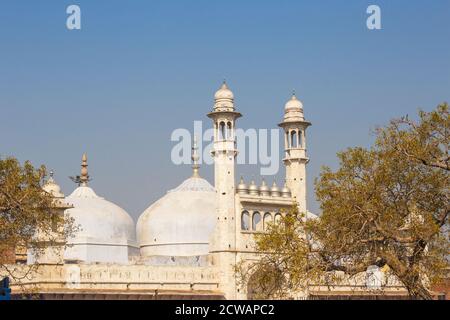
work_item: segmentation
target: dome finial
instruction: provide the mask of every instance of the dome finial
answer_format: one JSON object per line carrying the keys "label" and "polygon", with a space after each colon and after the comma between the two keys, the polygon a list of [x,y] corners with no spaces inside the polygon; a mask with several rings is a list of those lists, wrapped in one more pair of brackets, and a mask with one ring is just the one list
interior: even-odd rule
{"label": "dome finial", "polygon": [[216,92],[214,97],[216,102],[218,101],[218,100],[223,102],[225,101],[232,102],[234,99],[234,95],[232,91],[229,88],[225,79],[224,79],[222,84],[218,90]]}
{"label": "dome finial", "polygon": [[88,167],[87,160],[87,155],[85,152],[82,157],[81,171],[80,180],[80,185],[83,186],[87,186],[87,184],[89,180],[88,170],[87,167]]}
{"label": "dome finial", "polygon": [[227,83],[226,78],[224,78],[221,86],[221,89],[229,89]]}
{"label": "dome finial", "polygon": [[79,186],[87,187],[89,181],[91,181],[91,180],[88,174],[88,171],[87,166],[88,168],[87,160],[87,156],[85,152],[82,157],[81,170],[81,174],[76,176],[70,176],[69,178]]}
{"label": "dome finial", "polygon": [[292,92],[291,100],[297,100],[295,89],[293,89]]}
{"label": "dome finial", "polygon": [[54,171],[51,169],[49,173],[49,177],[46,182],[47,183],[54,183],[55,181],[53,177],[54,177]]}
{"label": "dome finial", "polygon": [[193,173],[192,177],[198,178],[200,177],[199,172],[199,167],[200,167],[198,162],[199,160],[198,150],[197,141],[197,137],[198,136],[194,135],[191,158],[193,163],[192,167],[193,171]]}

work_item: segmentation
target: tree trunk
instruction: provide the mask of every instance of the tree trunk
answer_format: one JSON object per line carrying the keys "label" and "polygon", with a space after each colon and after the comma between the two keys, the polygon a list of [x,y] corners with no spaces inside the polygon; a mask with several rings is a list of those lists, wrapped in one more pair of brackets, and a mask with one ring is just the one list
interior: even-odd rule
{"label": "tree trunk", "polygon": [[425,300],[431,300],[433,299],[431,294],[429,290],[423,285],[421,279],[419,278],[421,277],[408,275],[404,277],[399,277],[400,281],[401,281],[408,291],[410,297]]}

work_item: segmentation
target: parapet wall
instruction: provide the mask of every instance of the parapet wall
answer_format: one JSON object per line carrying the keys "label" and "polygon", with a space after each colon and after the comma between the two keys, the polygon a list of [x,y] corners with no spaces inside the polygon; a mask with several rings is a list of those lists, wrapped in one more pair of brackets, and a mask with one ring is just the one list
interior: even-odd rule
{"label": "parapet wall", "polygon": [[[56,292],[60,293],[93,292],[123,292],[132,294],[134,292],[147,292],[151,294],[157,292],[171,291],[191,293],[219,293],[218,271],[210,267],[168,266],[126,265],[102,264],[66,264],[64,265],[42,265],[31,271],[28,276],[19,282],[12,280],[11,287],[13,292],[28,291],[38,293]],[[16,274],[25,274],[31,266],[23,265],[15,265],[10,267],[15,269]]]}

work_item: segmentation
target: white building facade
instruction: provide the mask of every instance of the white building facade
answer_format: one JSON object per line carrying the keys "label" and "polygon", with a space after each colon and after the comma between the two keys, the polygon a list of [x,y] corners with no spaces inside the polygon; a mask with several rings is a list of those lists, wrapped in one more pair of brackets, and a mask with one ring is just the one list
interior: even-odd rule
{"label": "white building facade", "polygon": [[[235,131],[240,114],[235,106],[233,93],[225,82],[215,94],[213,108],[209,114],[214,130],[214,142],[212,152],[214,163],[214,186],[201,177],[198,162],[198,152],[195,140],[192,149],[193,171],[192,176],[167,193],[142,213],[135,226],[133,220],[123,209],[99,196],[88,184],[89,180],[87,157],[83,154],[81,175],[77,177],[79,185],[70,196],[64,198],[53,177],[43,189],[58,196],[65,205],[61,207],[61,213],[73,219],[81,228],[69,239],[66,247],[58,258],[47,254],[39,258],[44,264],[30,281],[45,298],[119,298],[123,297],[144,299],[161,298],[209,298],[246,299],[250,297],[248,288],[239,286],[234,267],[242,261],[253,261],[259,257],[254,249],[253,234],[265,231],[269,223],[276,222],[286,210],[297,204],[300,211],[307,213],[307,219],[316,217],[307,211],[306,192],[306,166],[309,160],[306,149],[306,131],[311,124],[305,120],[302,104],[294,94],[285,106],[283,120],[279,125],[284,133],[284,163],[286,171],[285,183],[268,185],[263,178],[260,187],[253,181],[247,184],[242,179],[236,184],[236,151]],[[40,262],[30,256],[29,263]]]}

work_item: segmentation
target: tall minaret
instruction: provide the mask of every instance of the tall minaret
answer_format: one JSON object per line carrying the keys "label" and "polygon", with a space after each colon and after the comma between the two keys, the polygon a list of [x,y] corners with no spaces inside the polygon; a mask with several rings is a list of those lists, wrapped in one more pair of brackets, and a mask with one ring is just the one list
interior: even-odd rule
{"label": "tall minaret", "polygon": [[278,125],[284,129],[285,153],[283,161],[286,169],[286,183],[291,192],[293,198],[298,203],[298,207],[301,212],[305,213],[307,209],[306,198],[306,165],[309,161],[306,152],[306,129],[312,124],[304,120],[303,105],[297,98],[294,92],[292,96],[285,106],[285,112],[283,122]]}
{"label": "tall minaret", "polygon": [[222,282],[226,287],[221,289],[225,292],[227,299],[231,299],[235,298],[236,290],[236,280],[234,274],[234,267],[236,263],[236,231],[235,196],[235,159],[237,155],[235,136],[235,122],[237,118],[241,117],[241,114],[235,111],[234,104],[234,96],[224,80],[224,82],[221,87],[215,94],[215,102],[213,110],[207,116],[212,119],[214,128],[214,143],[212,154],[214,160],[215,184],[216,194],[217,192],[216,226],[211,244],[211,252],[213,255],[213,263],[217,265],[221,271]]}

